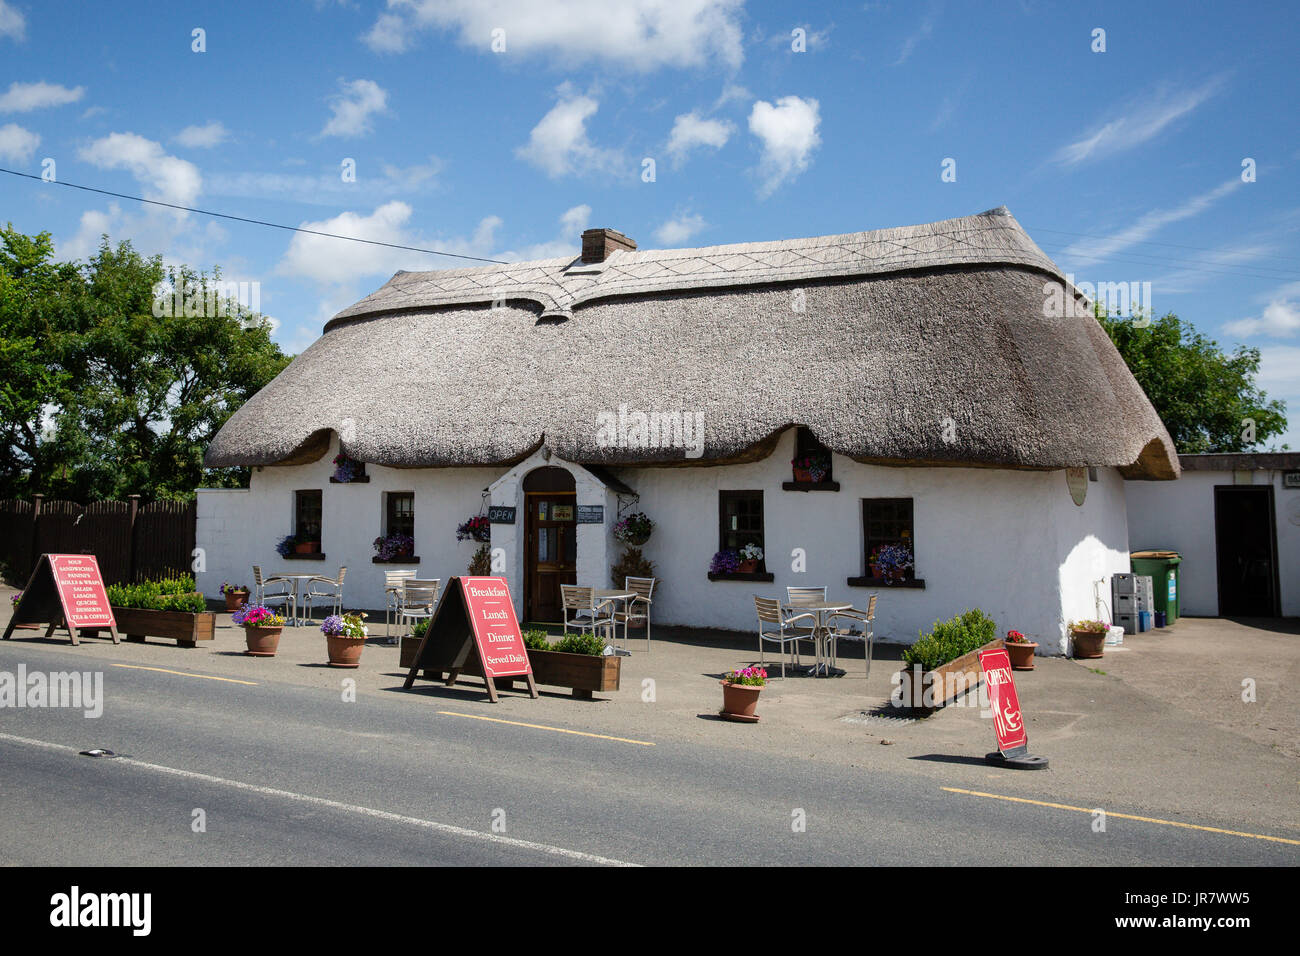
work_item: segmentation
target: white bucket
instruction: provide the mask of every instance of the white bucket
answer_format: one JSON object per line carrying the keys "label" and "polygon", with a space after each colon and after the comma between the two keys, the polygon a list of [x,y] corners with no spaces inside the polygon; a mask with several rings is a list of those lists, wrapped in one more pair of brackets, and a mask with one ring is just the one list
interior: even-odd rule
{"label": "white bucket", "polygon": [[1108,628],[1105,645],[1122,645],[1124,634],[1124,628],[1116,626],[1112,626]]}

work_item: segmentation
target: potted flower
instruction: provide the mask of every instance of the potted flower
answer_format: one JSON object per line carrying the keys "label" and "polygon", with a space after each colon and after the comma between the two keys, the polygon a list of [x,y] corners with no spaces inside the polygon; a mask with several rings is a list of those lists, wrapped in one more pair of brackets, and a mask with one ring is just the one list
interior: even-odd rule
{"label": "potted flower", "polygon": [[1085,659],[1102,658],[1104,654],[1104,643],[1109,627],[1105,622],[1093,620],[1074,621],[1069,625],[1073,640],[1074,648],[1073,656],[1078,659]]}
{"label": "potted flower", "polygon": [[914,567],[911,549],[907,544],[881,546],[875,557],[879,575],[889,584],[902,582],[906,576],[906,571]]}
{"label": "potted flower", "polygon": [[1035,669],[1034,657],[1038,643],[1030,642],[1022,633],[1011,629],[1007,634],[1005,646],[1013,669],[1022,671]]}
{"label": "potted flower", "polygon": [[651,535],[653,528],[653,522],[643,513],[637,512],[627,516],[616,523],[613,529],[613,534],[616,539],[631,545],[639,547],[645,544]]}
{"label": "potted flower", "polygon": [[333,480],[338,483],[348,483],[364,475],[364,465],[340,452],[333,460],[334,468]]}
{"label": "potted flower", "polygon": [[739,572],[744,573],[753,573],[757,571],[760,563],[763,559],[764,553],[761,547],[753,543],[748,543],[740,552],[740,561]]}
{"label": "potted flower", "polygon": [[326,617],[320,628],[327,639],[329,666],[344,668],[358,668],[361,655],[368,633],[363,621],[365,614],[358,612],[344,615],[331,615]]}
{"label": "potted flower", "polygon": [[767,682],[767,671],[762,668],[749,667],[730,671],[721,680],[723,691],[723,707],[719,714],[725,718],[747,722],[756,722],[759,718],[754,712],[762,688]]}
{"label": "potted flower", "polygon": [[830,458],[828,454],[820,453],[796,458],[791,460],[795,482],[820,483],[825,480],[830,470]]}
{"label": "potted flower", "polygon": [[285,536],[279,541],[275,547],[276,552],[282,557],[287,557],[295,553],[295,549],[297,542],[297,537],[293,533]]}
{"label": "potted flower", "polygon": [[239,609],[249,599],[250,593],[248,586],[232,584],[224,581],[220,588],[220,593],[224,596],[227,612],[233,612]]}
{"label": "potted flower", "polygon": [[709,573],[716,575],[733,575],[740,569],[741,559],[738,553],[733,550],[722,550],[714,553],[710,564]]}
{"label": "potted flower", "polygon": [[489,519],[484,515],[477,515],[458,526],[456,537],[458,541],[471,540],[486,543],[490,542],[490,526]]}
{"label": "potted flower", "polygon": [[397,533],[375,538],[373,544],[378,559],[383,562],[410,559],[414,554],[414,539],[410,536]]}
{"label": "potted flower", "polygon": [[295,542],[294,553],[299,554],[314,554],[319,553],[320,549],[319,533],[313,534],[309,531],[300,531],[295,536]]}
{"label": "potted flower", "polygon": [[[18,606],[22,597],[22,592],[20,590],[11,596],[11,611],[16,614]],[[34,623],[19,623],[14,626],[18,629],[39,629],[39,625]]]}
{"label": "potted flower", "polygon": [[247,649],[246,653],[250,656],[265,657],[275,656],[284,623],[284,619],[263,605],[246,605],[232,614],[232,623],[245,629]]}

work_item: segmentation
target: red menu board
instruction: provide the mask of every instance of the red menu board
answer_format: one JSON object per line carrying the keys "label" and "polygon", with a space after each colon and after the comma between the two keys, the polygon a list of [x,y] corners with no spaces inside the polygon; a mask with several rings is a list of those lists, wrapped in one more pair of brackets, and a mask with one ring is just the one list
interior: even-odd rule
{"label": "red menu board", "polygon": [[490,678],[529,675],[531,668],[510,594],[505,579],[495,577],[460,577],[459,582],[485,676]]}
{"label": "red menu board", "polygon": [[978,655],[989,697],[1000,752],[1005,756],[1010,756],[1014,752],[1024,752],[1027,748],[1027,733],[1025,728],[1008,654],[1005,649],[999,648],[982,652]]}
{"label": "red menu board", "polygon": [[48,555],[54,579],[67,624],[74,629],[108,627],[116,627],[95,555]]}

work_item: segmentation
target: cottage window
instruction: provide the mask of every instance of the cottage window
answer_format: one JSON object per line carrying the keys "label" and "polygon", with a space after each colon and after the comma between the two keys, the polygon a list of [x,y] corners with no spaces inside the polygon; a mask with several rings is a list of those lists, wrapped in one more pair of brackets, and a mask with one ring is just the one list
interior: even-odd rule
{"label": "cottage window", "polygon": [[749,543],[764,547],[763,509],[763,492],[759,490],[747,491],[719,491],[720,529],[719,550],[739,551]]}
{"label": "cottage window", "polygon": [[399,534],[414,538],[414,492],[391,492],[386,494],[386,505],[385,526],[387,535]]}
{"label": "cottage window", "polygon": [[[892,545],[905,545],[912,552],[914,562],[916,553],[913,529],[913,498],[876,498],[878,499],[863,499],[862,516],[867,575],[879,549]],[[915,567],[906,570],[903,580],[913,580],[915,576]]]}
{"label": "cottage window", "polygon": [[317,490],[300,490],[295,492],[295,533],[299,542],[320,542],[322,527],[322,491]]}

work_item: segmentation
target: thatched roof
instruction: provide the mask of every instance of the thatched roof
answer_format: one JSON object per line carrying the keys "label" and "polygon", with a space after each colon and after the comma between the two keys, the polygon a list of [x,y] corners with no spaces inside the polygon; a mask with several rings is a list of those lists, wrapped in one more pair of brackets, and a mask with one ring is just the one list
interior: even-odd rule
{"label": "thatched roof", "polygon": [[[1176,478],[1179,464],[1169,435],[1107,336],[1093,318],[1044,316],[1045,283],[1063,285],[1063,276],[1004,208],[979,215],[925,225],[837,236],[674,250],[620,251],[591,266],[568,259],[396,275],[380,290],[330,320],[321,338],[229,419],[208,450],[209,466],[291,463],[319,459],[335,431],[345,452],[358,460],[403,467],[506,464],[520,460],[544,443],[565,460],[608,465],[703,464],[762,458],[790,425],[807,425],[830,449],[861,461],[1025,468],[1120,466],[1128,477]],[[609,447],[598,426],[623,406],[630,412],[703,413],[703,456],[685,459],[681,448]]]}

